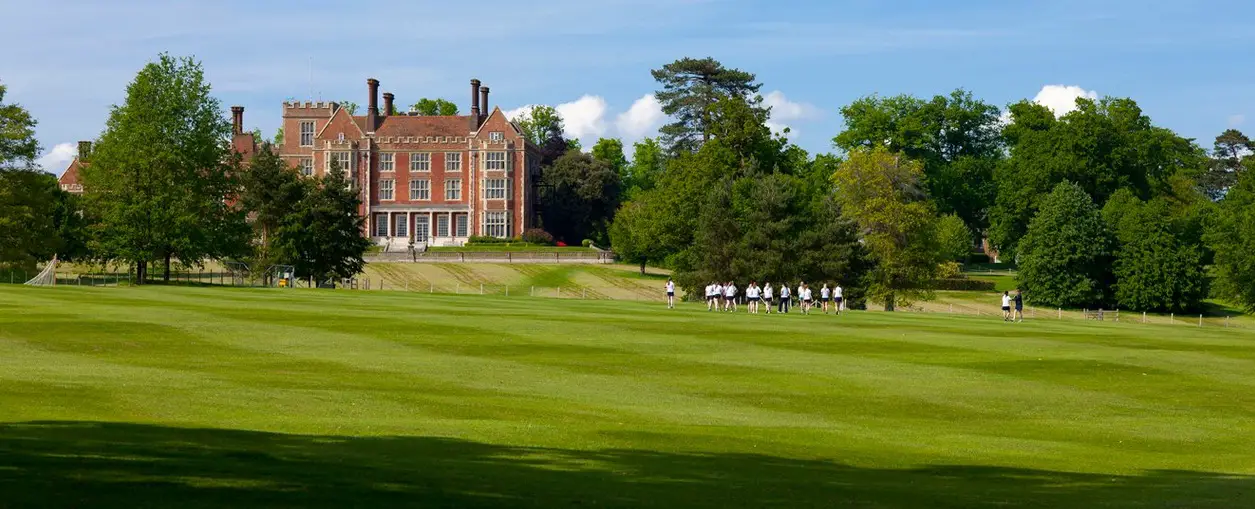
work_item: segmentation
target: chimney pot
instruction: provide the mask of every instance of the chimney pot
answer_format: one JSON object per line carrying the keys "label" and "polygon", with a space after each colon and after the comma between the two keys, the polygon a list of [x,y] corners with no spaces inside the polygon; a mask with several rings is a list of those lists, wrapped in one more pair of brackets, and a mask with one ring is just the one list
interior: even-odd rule
{"label": "chimney pot", "polygon": [[470,131],[477,131],[479,127],[480,117],[480,92],[481,82],[477,79],[470,79],[471,91],[471,109],[469,117],[470,119]]}
{"label": "chimney pot", "polygon": [[233,134],[243,134],[243,115],[244,107],[240,106],[232,106],[231,108],[232,114]]}
{"label": "chimney pot", "polygon": [[367,127],[369,132],[374,132],[378,125],[378,117],[379,113],[378,104],[378,97],[379,81],[373,78],[367,79],[369,98],[368,98],[367,121]]}
{"label": "chimney pot", "polygon": [[382,96],[384,101],[383,105],[383,109],[380,115],[385,117],[391,115],[393,110],[394,95],[390,92],[386,92],[382,94]]}
{"label": "chimney pot", "polygon": [[481,102],[482,104],[481,115],[485,120],[490,113],[489,102],[489,87],[485,86],[481,88]]}

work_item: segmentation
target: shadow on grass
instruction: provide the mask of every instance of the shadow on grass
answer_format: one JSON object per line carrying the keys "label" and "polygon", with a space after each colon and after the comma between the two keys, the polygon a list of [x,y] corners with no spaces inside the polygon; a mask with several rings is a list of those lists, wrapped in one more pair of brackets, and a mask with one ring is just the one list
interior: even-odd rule
{"label": "shadow on grass", "polygon": [[32,422],[0,425],[0,507],[670,507],[1104,507],[1127,508],[1156,507],[1226,508],[1255,506],[1255,478],[1182,471],[1155,471],[1135,476],[1098,475],[975,466],[940,466],[906,470],[865,469],[835,463],[741,454],[678,454],[631,450],[582,451],[500,446],[444,438],[305,436],[240,431],[89,422]]}

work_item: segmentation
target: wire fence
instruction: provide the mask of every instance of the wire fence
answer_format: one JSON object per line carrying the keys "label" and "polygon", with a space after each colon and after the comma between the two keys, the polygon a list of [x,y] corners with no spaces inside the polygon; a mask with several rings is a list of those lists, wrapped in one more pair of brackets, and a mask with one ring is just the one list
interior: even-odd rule
{"label": "wire fence", "polygon": [[[522,284],[515,285],[468,282],[438,282],[422,280],[391,280],[383,278],[356,278],[322,281],[294,278],[257,278],[238,272],[220,270],[202,271],[172,271],[168,284],[164,279],[164,273],[150,274],[145,283],[199,286],[260,288],[324,289],[401,292],[452,295],[476,295],[492,297],[519,297],[587,300],[628,300],[665,302],[660,289],[646,283],[613,286],[571,285],[541,286]],[[1255,329],[1255,320],[1243,315],[1209,314],[1156,314],[1123,310],[1042,308],[1029,306],[1024,308],[1022,318],[1028,321],[1087,321],[1133,325],[1169,325],[1211,328]],[[900,307],[897,312],[942,314],[1000,318],[1003,312],[996,306],[966,301],[940,301],[918,302],[908,307]],[[55,279],[56,286],[110,287],[135,285],[133,272],[56,272]],[[36,274],[28,271],[0,271],[0,283],[22,285]],[[745,311],[746,298],[741,296],[736,299],[740,311]],[[881,312],[872,306],[870,312]]]}

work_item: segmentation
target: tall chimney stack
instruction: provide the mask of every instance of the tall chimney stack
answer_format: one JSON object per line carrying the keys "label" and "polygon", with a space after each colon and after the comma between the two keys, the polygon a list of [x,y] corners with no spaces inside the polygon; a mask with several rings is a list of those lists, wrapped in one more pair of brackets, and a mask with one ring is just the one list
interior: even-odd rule
{"label": "tall chimney stack", "polygon": [[480,117],[480,111],[479,98],[481,82],[477,79],[471,79],[471,98],[470,125],[471,131],[477,131],[479,127]]}
{"label": "tall chimney stack", "polygon": [[232,112],[233,134],[237,135],[243,133],[243,115],[244,107],[240,106],[232,106],[231,109]]}
{"label": "tall chimney stack", "polygon": [[366,124],[368,128],[368,132],[373,132],[377,129],[379,112],[378,105],[378,98],[379,80],[372,78],[367,80],[369,94],[367,116],[367,120]]}
{"label": "tall chimney stack", "polygon": [[394,96],[391,92],[386,92],[382,94],[382,96],[384,101],[383,106],[383,111],[381,112],[381,116],[386,117],[392,114],[393,108],[393,104]]}
{"label": "tall chimney stack", "polygon": [[481,118],[486,120],[487,117],[490,113],[489,102],[489,87],[485,86],[481,88],[481,101],[482,105],[481,114]]}
{"label": "tall chimney stack", "polygon": [[78,141],[78,154],[77,156],[79,160],[85,160],[89,155],[91,151],[92,141]]}

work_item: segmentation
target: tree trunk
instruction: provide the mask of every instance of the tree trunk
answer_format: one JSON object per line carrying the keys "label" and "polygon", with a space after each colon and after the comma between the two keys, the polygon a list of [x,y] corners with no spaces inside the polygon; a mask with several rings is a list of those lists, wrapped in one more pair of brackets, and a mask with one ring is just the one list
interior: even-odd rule
{"label": "tree trunk", "polygon": [[167,252],[164,259],[165,264],[164,267],[164,273],[163,278],[164,282],[168,284],[170,280],[171,262],[171,255]]}
{"label": "tree trunk", "polygon": [[641,263],[640,264],[640,273],[642,276],[646,275],[646,260],[642,259]]}
{"label": "tree trunk", "polygon": [[889,293],[886,297],[884,305],[885,312],[891,312],[895,311],[895,297],[893,293]]}
{"label": "tree trunk", "polygon": [[140,261],[136,263],[136,285],[143,285],[146,275],[146,261]]}

